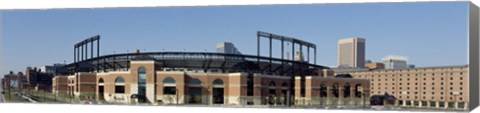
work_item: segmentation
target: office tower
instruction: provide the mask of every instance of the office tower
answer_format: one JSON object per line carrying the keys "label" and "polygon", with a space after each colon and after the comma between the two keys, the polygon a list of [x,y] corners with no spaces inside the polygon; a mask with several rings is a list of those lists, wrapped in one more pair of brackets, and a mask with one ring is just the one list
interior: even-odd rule
{"label": "office tower", "polygon": [[241,54],[238,50],[234,45],[233,43],[227,42],[219,42],[221,43],[217,43],[216,48],[217,52],[221,53],[230,54]]}
{"label": "office tower", "polygon": [[403,56],[394,55],[390,55],[388,56],[387,56],[382,59],[385,66],[385,69],[404,69],[408,68],[407,61],[407,57]]}
{"label": "office tower", "polygon": [[352,38],[340,39],[338,42],[338,66],[341,67],[352,67],[356,68],[359,67],[363,67],[365,64],[365,39],[356,37]]}

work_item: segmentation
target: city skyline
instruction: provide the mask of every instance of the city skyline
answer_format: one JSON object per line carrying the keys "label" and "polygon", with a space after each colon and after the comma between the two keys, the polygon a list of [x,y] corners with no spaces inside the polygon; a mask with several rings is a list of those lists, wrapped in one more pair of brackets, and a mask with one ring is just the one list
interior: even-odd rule
{"label": "city skyline", "polygon": [[[266,31],[288,36],[315,43],[318,47],[317,65],[335,66],[337,62],[337,43],[338,39],[350,37],[361,37],[368,40],[366,47],[366,58],[375,62],[380,62],[382,57],[392,54],[404,55],[410,58],[409,62],[419,67],[445,65],[460,65],[467,64],[467,2],[459,2],[457,3],[423,3],[377,4],[303,5],[246,6],[196,7],[131,8],[107,9],[76,9],[4,11],[3,14],[2,75],[11,71],[24,71],[27,65],[38,67],[45,65],[51,65],[55,63],[62,63],[65,59],[67,64],[73,62],[72,44],[97,34],[102,36],[101,55],[116,53],[132,52],[136,49],[151,51],[202,51],[215,52],[215,44],[219,42],[233,42],[241,53],[255,55],[256,50],[254,45],[256,30]],[[267,56],[266,49],[262,49],[262,55]],[[415,14],[417,18],[407,17]],[[273,54],[279,57],[279,52]],[[370,18],[370,16],[377,16],[377,18]],[[183,44],[187,46],[177,46]],[[268,48],[264,44],[263,48]]]}

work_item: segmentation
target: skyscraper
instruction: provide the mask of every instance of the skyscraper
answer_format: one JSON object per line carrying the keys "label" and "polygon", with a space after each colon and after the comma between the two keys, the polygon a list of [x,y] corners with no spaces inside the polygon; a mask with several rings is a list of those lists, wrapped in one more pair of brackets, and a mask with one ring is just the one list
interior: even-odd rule
{"label": "skyscraper", "polygon": [[385,67],[385,69],[404,69],[408,68],[407,62],[408,58],[404,56],[392,55],[388,55],[390,56],[387,56],[382,59]]}
{"label": "skyscraper", "polygon": [[234,45],[233,43],[227,42],[219,42],[221,43],[217,43],[216,48],[217,52],[221,53],[230,54],[241,54],[238,50]]}
{"label": "skyscraper", "polygon": [[350,38],[340,39],[338,42],[338,66],[341,67],[351,67],[355,68],[360,67],[364,67],[365,63],[365,39],[356,37],[352,38]]}

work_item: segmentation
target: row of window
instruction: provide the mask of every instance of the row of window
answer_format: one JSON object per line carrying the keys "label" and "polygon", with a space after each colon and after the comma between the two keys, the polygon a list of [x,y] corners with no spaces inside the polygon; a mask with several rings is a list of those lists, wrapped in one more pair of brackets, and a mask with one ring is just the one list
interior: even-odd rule
{"label": "row of window", "polygon": [[[372,78],[376,75],[358,75],[357,76],[361,78],[368,78],[368,76],[370,76]],[[375,76],[380,77],[388,77],[388,74],[384,74],[386,75],[377,75]],[[395,74],[391,74],[391,77],[395,77],[396,76]],[[460,72],[457,74],[462,75],[463,75],[463,72]],[[423,76],[427,76],[426,72],[425,74],[424,72]],[[409,76],[410,78],[410,74],[406,74],[408,78]],[[435,73],[430,74],[433,76],[435,76]],[[442,76],[446,74],[442,73],[440,73],[441,76],[442,74]],[[400,77],[404,76],[402,75],[404,74],[399,74]],[[415,74],[416,77],[420,76],[418,75],[420,74]],[[351,74],[355,75],[357,74],[353,73],[348,73]],[[450,75],[452,75],[455,73],[450,73]]]}
{"label": "row of window", "polygon": [[[388,90],[388,87],[384,87],[384,90]],[[440,90],[444,90],[444,87],[440,87]],[[463,87],[459,87],[459,90],[463,90]],[[377,87],[378,90],[381,90],[381,87]],[[403,87],[399,87],[400,90],[403,90]],[[406,87],[407,90],[410,90],[410,87]],[[453,87],[450,87],[450,90],[454,90]],[[394,88],[396,87],[391,87],[392,90],[396,89]],[[433,90],[435,90],[435,87],[430,88]],[[375,90],[374,87],[371,87],[372,90]],[[418,90],[418,87],[415,87],[415,90]],[[426,90],[426,87],[423,87],[423,90]]]}
{"label": "row of window", "polygon": [[[450,76],[450,80],[453,80],[455,78],[451,77]],[[400,78],[399,77],[399,81],[402,81],[404,79]],[[435,80],[435,77],[432,77],[431,80]],[[444,80],[444,77],[441,77],[440,80]],[[463,77],[460,77],[459,80],[463,80]],[[394,77],[393,79],[392,77],[391,81],[395,81]],[[428,80],[426,79],[428,78],[423,78],[424,81]],[[410,78],[407,78],[407,81],[410,81]],[[418,81],[418,78],[415,78],[415,81]],[[386,79],[385,77],[385,81],[388,81],[387,77]],[[371,79],[371,81],[375,81],[375,79]],[[381,81],[381,79],[378,79],[378,81]]]}
{"label": "row of window", "polygon": [[[448,98],[451,100],[453,100],[458,97],[456,96]],[[460,96],[458,96],[459,101],[460,100],[462,100],[464,99]],[[410,96],[406,96],[406,99],[410,99]],[[418,96],[414,96],[414,99],[418,99]],[[433,96],[430,98],[433,100],[436,98]],[[443,100],[444,98],[445,97],[440,97],[440,100]],[[383,94],[381,92],[377,92],[377,94]],[[426,96],[423,96],[423,99],[426,99]],[[401,94],[399,97],[400,98],[402,98]],[[373,90],[372,93],[374,93]],[[394,94],[394,92],[391,93]]]}
{"label": "row of window", "polygon": [[[409,69],[407,70],[389,70],[381,71],[365,72],[357,72],[360,73],[381,73],[396,72],[415,72],[422,71],[422,69]],[[444,71],[450,71],[448,70],[452,71],[455,69],[451,68],[449,70],[447,69],[440,68],[442,69],[437,69],[437,70]],[[428,69],[423,69],[423,72],[426,72],[427,70]],[[435,71],[436,69],[431,69],[431,71]],[[429,68],[428,70],[430,70]]]}
{"label": "row of window", "polygon": [[[176,82],[173,78],[169,77],[168,77],[164,79],[163,83],[165,87],[164,86],[163,93],[166,94],[176,94]],[[121,77],[117,77],[115,81],[115,93],[119,93],[120,94],[125,93],[125,82],[123,78]],[[190,80],[189,85],[193,86],[191,87],[196,87],[201,86],[201,82],[200,80],[195,78],[195,79]],[[217,79],[213,81],[213,85],[216,86],[222,86],[222,88],[224,83],[222,79]],[[101,79],[100,78],[99,83],[103,83],[103,79]]]}
{"label": "row of window", "polygon": [[[428,84],[425,82],[423,82],[423,85],[425,86]],[[463,82],[459,82],[459,85],[463,85]],[[442,83],[441,81],[440,85],[444,85],[443,81]],[[381,87],[381,83],[377,83],[379,87],[380,85]],[[435,85],[435,82],[430,83],[433,85]],[[453,85],[453,82],[450,82],[450,85]],[[376,84],[372,83],[370,84],[373,86]],[[383,83],[387,86],[388,86],[388,83]],[[408,82],[405,84],[410,85],[410,83]],[[395,85],[395,83],[391,83],[391,85]],[[416,82],[415,85],[418,85],[418,82]],[[399,85],[404,85],[401,83],[399,83]]]}

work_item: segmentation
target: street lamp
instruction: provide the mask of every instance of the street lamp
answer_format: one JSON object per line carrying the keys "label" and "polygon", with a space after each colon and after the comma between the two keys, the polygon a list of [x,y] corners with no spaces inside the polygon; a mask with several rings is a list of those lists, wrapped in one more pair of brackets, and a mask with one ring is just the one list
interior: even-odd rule
{"label": "street lamp", "polygon": [[175,88],[176,98],[176,103],[178,106],[179,101],[178,103],[179,99],[178,94],[178,90],[179,89]]}

